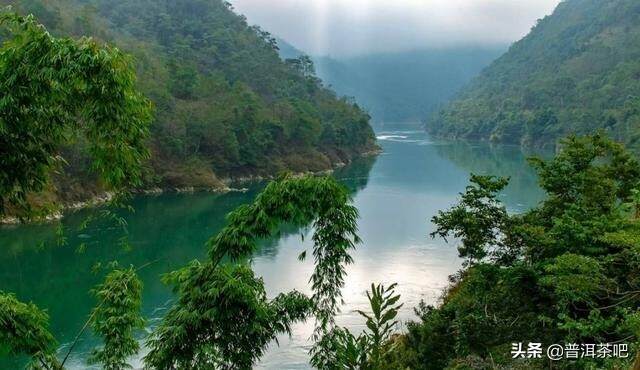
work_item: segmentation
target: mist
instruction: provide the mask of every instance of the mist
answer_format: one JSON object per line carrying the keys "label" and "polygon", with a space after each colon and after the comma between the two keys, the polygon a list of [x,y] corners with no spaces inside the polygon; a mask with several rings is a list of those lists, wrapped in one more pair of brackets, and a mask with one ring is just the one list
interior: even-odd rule
{"label": "mist", "polygon": [[524,36],[539,19],[551,13],[560,0],[404,0],[393,1],[373,0],[283,0],[272,1],[255,0],[231,0],[236,11],[246,16],[250,24],[258,24],[264,29],[286,40],[297,48],[312,55],[322,55],[343,58],[367,54],[438,48],[457,48],[462,46],[487,47],[512,43]]}

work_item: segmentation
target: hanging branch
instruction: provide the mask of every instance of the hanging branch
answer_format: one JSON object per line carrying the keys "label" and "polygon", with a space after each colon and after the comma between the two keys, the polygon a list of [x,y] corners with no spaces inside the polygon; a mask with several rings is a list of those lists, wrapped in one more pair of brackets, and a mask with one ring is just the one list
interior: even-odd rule
{"label": "hanging branch", "polygon": [[[231,368],[247,368],[260,358],[269,342],[279,333],[287,333],[292,323],[305,318],[311,307],[316,319],[314,339],[318,340],[334,326],[334,318],[342,302],[341,289],[344,283],[346,265],[352,263],[350,252],[360,240],[356,233],[358,212],[351,202],[348,191],[333,178],[306,177],[298,178],[285,176],[268,185],[252,204],[241,206],[229,214],[227,226],[208,242],[209,260],[203,263],[195,261],[183,269],[165,276],[165,281],[172,282],[179,297],[178,301],[169,311],[147,344],[151,351],[144,361],[149,367],[166,368],[185,366],[203,367],[223,364]],[[313,294],[310,299],[297,292],[282,294],[272,301],[266,300],[263,281],[255,278],[250,267],[243,263],[256,249],[258,240],[273,236],[282,224],[293,224],[297,226],[314,225],[313,243],[314,271],[310,279]]]}

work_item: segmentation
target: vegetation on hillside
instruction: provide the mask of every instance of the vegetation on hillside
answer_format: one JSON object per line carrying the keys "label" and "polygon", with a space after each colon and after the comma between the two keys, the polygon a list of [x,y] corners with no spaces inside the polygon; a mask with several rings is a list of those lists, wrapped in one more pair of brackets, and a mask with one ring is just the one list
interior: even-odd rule
{"label": "vegetation on hillside", "polygon": [[[234,13],[228,3],[220,0],[155,1],[103,0],[21,0],[17,1],[0,1],[22,14],[33,13],[55,36],[92,37],[98,43],[106,42],[132,54],[138,78],[137,86],[155,105],[155,114],[149,142],[151,158],[145,178],[145,186],[178,187],[218,187],[220,177],[274,174],[281,170],[302,171],[324,170],[339,162],[347,162],[355,155],[372,149],[375,145],[368,115],[353,103],[339,98],[324,86],[313,73],[313,66],[293,60],[286,63],[279,58],[273,37],[256,27],[248,26],[245,18]],[[57,176],[58,194],[63,197],[95,189],[95,182],[85,171],[87,160],[78,149],[88,144],[80,140],[73,145],[66,146],[61,153],[68,163],[65,169],[68,176]]]}
{"label": "vegetation on hillside", "polygon": [[640,150],[640,4],[633,0],[566,0],[561,2],[553,14],[540,20],[527,36],[513,45],[509,51],[487,68],[451,103],[427,122],[428,131],[440,136],[521,144],[529,146],[554,146],[558,139],[569,134],[589,134],[604,128],[612,138],[626,143],[631,149]]}
{"label": "vegetation on hillside", "polygon": [[[438,229],[431,235],[459,240],[458,252],[465,260],[464,269],[453,278],[439,306],[418,306],[419,321],[408,324],[407,333],[393,335],[400,299],[393,286],[373,285],[368,293],[371,312],[359,312],[366,321],[366,330],[358,335],[336,325],[334,318],[340,307],[347,265],[352,263],[351,253],[360,241],[357,232],[357,213],[347,189],[330,177],[281,177],[267,186],[251,204],[241,206],[228,215],[228,224],[207,242],[208,256],[166,275],[163,280],[174,287],[177,299],[147,338],[145,367],[163,369],[246,369],[255,365],[278,334],[290,332],[292,324],[308,318],[315,318],[311,364],[321,369],[443,369],[548,368],[547,358],[515,358],[510,352],[513,343],[570,344],[628,343],[628,358],[582,357],[555,362],[554,368],[578,369],[593,368],[617,369],[630,367],[640,342],[640,163],[624,146],[600,134],[582,137],[571,136],[561,142],[560,150],[552,160],[531,159],[547,197],[540,205],[522,214],[510,215],[498,199],[509,179],[473,175],[458,204],[432,218]],[[119,51],[86,39],[54,38],[30,18],[7,13],[0,18],[10,35],[0,51],[0,75],[5,76],[0,104],[0,139],[4,141],[0,170],[0,200],[16,207],[24,203],[28,193],[42,189],[60,160],[56,149],[74,139],[89,148],[84,157],[94,177],[108,189],[121,190],[142,181],[150,106],[135,86],[131,65]],[[140,313],[142,286],[134,267],[123,268],[114,263],[103,281],[93,291],[97,304],[77,338],[89,327],[104,341],[89,359],[108,369],[127,368],[129,357],[138,353],[137,331],[145,325]],[[263,280],[254,274],[249,260],[261,239],[270,237],[283,226],[313,227],[311,255],[314,263],[310,297],[292,290],[268,299]],[[30,357],[33,369],[63,369],[76,342],[61,352],[49,329],[47,312],[0,290],[0,352]],[[320,89],[308,57],[287,62],[309,85]],[[123,15],[133,10],[114,4],[104,12],[120,9]],[[163,35],[169,39],[181,33],[174,30]],[[640,366],[640,354],[636,355],[635,366]],[[182,18],[182,28],[190,24]],[[0,217],[8,211],[0,207]]]}
{"label": "vegetation on hillside", "polygon": [[389,356],[390,368],[443,369],[548,368],[548,358],[512,358],[512,343],[542,343],[545,349],[552,344],[624,343],[629,345],[627,358],[579,358],[556,361],[553,368],[580,369],[594,368],[615,369],[629,368],[640,343],[640,221],[637,217],[640,206],[636,189],[640,188],[640,163],[620,145],[600,135],[579,138],[572,137],[562,141],[560,154],[550,160],[531,159],[547,197],[539,206],[523,214],[509,215],[497,197],[509,181],[503,178],[472,176],[471,183],[456,206],[435,216],[432,220],[438,227],[433,236],[457,238],[459,255],[467,261],[464,269],[454,276],[438,307],[421,305],[416,311],[421,320],[409,324],[407,333],[393,340],[396,351]]}
{"label": "vegetation on hillside", "polygon": [[[166,276],[166,282],[174,285],[178,300],[149,337],[145,364],[154,368],[249,368],[257,361],[277,334],[289,332],[292,324],[313,315],[318,323],[314,336],[318,341],[335,326],[333,317],[338,312],[346,265],[352,262],[350,252],[359,241],[356,220],[359,212],[352,205],[349,191],[332,178],[283,178],[267,186],[251,205],[241,206],[228,216],[228,225],[208,242],[209,258],[203,262],[196,261]],[[118,190],[130,181],[139,181],[146,148],[143,144],[148,125],[148,103],[134,87],[132,68],[117,50],[100,46],[87,39],[54,38],[30,16],[24,17],[5,12],[0,20],[9,27],[12,37],[2,48],[0,71],[6,77],[5,84],[17,84],[12,91],[5,91],[1,122],[3,141],[19,140],[4,147],[0,176],[6,183],[0,189],[0,199],[20,203],[22,195],[42,187],[56,160],[55,148],[69,135],[83,133],[90,142],[90,166],[109,189]],[[93,291],[98,303],[73,343],[60,355],[54,337],[49,331],[47,313],[31,303],[23,303],[11,293],[0,292],[0,348],[4,354],[29,356],[33,369],[63,369],[85,328],[90,327],[104,342],[88,359],[106,369],[127,369],[129,358],[140,350],[135,335],[145,324],[140,314],[142,285],[134,268],[122,268],[110,263],[113,269]],[[311,279],[313,295],[309,297],[297,292],[284,293],[271,300],[267,299],[262,279],[255,277],[248,260],[257,247],[257,241],[278,231],[281,224],[314,227],[312,256],[316,267]],[[34,168],[24,168],[22,163],[35,164]],[[0,207],[0,217],[8,210]]]}
{"label": "vegetation on hillside", "polygon": [[[314,337],[319,339],[334,326],[333,316],[338,312],[346,265],[352,262],[350,252],[359,241],[356,222],[358,212],[352,205],[348,190],[331,178],[283,178],[266,187],[251,205],[242,206],[229,215],[229,224],[208,243],[209,259],[203,262],[194,261],[182,269],[167,275],[166,281],[174,285],[179,299],[149,337],[146,365],[156,368],[249,368],[260,358],[269,343],[280,333],[290,332],[290,325],[313,314],[318,325]],[[0,199],[20,204],[28,192],[41,189],[57,159],[55,149],[70,135],[83,133],[90,142],[90,165],[108,189],[119,190],[131,181],[139,181],[146,147],[144,141],[148,125],[148,103],[134,87],[132,68],[119,52],[86,39],[54,38],[30,16],[24,17],[11,13],[3,13],[0,19],[9,29],[11,36],[0,52],[0,72],[14,92],[5,90],[0,120],[4,147],[0,177],[5,182],[0,189]],[[107,369],[127,369],[129,358],[140,350],[134,333],[145,325],[140,313],[142,285],[134,268],[123,269],[112,263],[113,269],[93,291],[98,303],[81,330],[62,357],[58,352],[57,343],[49,330],[47,313],[31,303],[23,303],[11,293],[0,292],[0,348],[4,354],[29,356],[33,369],[63,369],[83,331],[90,326],[103,341],[103,345],[94,351],[89,360]],[[263,280],[255,277],[248,260],[257,247],[257,240],[274,234],[282,224],[314,227],[312,254],[316,268],[311,278],[313,295],[308,297],[297,292],[284,293],[271,300],[267,300]],[[8,211],[0,208],[0,217]],[[25,169],[23,163],[35,165]]]}
{"label": "vegetation on hillside", "polygon": [[30,16],[22,17],[12,13],[0,13],[0,24],[9,36],[0,49],[0,194],[0,212],[4,213],[8,207],[22,215],[30,212],[29,194],[43,191],[49,184],[50,174],[64,166],[65,160],[59,154],[60,147],[74,140],[84,141],[85,156],[92,159],[92,171],[108,188],[122,190],[140,185],[143,177],[142,165],[148,158],[148,149],[146,145],[151,117],[151,103],[136,90],[135,79],[129,59],[117,49],[100,46],[91,39],[54,38]]}

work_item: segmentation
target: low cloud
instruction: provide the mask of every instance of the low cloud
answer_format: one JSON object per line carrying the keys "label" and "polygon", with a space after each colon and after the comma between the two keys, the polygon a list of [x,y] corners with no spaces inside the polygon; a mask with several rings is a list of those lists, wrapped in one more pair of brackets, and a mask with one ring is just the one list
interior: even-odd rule
{"label": "low cloud", "polygon": [[560,0],[230,0],[238,12],[247,16],[249,23],[259,25],[266,30],[283,38],[302,50],[314,55],[351,56],[369,53],[458,46],[463,45],[493,45],[511,43],[524,36],[538,19],[552,12]]}

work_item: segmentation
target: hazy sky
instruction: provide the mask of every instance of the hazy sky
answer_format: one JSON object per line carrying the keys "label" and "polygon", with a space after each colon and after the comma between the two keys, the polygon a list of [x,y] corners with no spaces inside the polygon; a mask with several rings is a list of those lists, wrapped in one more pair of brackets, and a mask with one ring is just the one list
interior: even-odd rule
{"label": "hazy sky", "polygon": [[539,18],[551,13],[560,0],[230,0],[238,12],[246,15],[250,24],[257,24],[266,30],[285,39],[300,49],[313,55],[346,56],[378,52],[462,45],[492,45],[510,43],[524,36]]}

